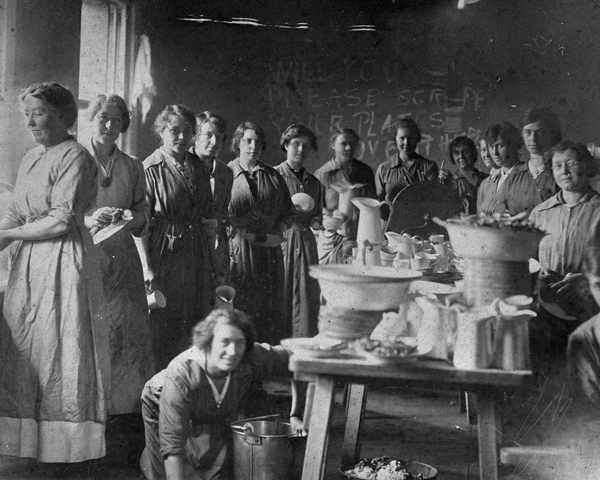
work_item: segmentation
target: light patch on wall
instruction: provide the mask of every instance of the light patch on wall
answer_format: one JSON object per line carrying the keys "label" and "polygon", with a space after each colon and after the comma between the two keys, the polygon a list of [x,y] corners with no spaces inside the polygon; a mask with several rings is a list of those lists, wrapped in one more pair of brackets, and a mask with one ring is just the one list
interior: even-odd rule
{"label": "light patch on wall", "polygon": [[[233,17],[227,20],[211,18],[209,18],[202,15],[197,17],[184,18],[180,18],[177,20],[201,23],[217,23],[233,25],[238,25],[258,27],[263,27],[287,29],[312,30],[316,30],[317,27],[312,27],[303,22],[293,23],[281,22],[283,23],[270,23],[272,24],[262,23],[256,19],[240,17]],[[375,32],[377,28],[373,25],[350,25],[348,26],[336,26],[318,27],[319,28],[325,28],[328,30],[346,30],[354,32]]]}

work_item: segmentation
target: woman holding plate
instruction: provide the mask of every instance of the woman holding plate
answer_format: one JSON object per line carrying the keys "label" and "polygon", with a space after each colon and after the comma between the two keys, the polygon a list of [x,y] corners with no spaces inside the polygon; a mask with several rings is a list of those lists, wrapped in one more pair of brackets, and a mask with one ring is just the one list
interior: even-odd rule
{"label": "woman holding plate", "polygon": [[287,185],[281,175],[273,168],[260,161],[260,156],[266,145],[266,137],[261,127],[250,122],[244,122],[237,127],[232,140],[231,150],[239,156],[228,164],[233,172],[233,182],[229,212],[231,222],[236,229],[236,233],[230,242],[231,270],[232,286],[237,290],[236,307],[250,315],[256,324],[259,341],[274,344],[285,337],[287,329],[284,322],[284,270],[281,244],[284,240],[283,234],[291,225],[294,210]]}
{"label": "woman holding plate", "polygon": [[320,290],[318,280],[309,276],[309,266],[318,264],[318,255],[315,237],[311,229],[322,230],[323,188],[318,179],[302,166],[312,149],[318,151],[316,136],[310,129],[300,124],[293,124],[286,129],[281,138],[280,145],[287,156],[286,161],[274,167],[284,178],[297,211],[292,216],[292,225],[284,234],[287,240],[282,246],[284,258],[285,278],[285,297],[286,319],[289,328],[290,324],[292,337],[312,337],[318,333],[317,327],[320,304]]}
{"label": "woman holding plate", "polygon": [[109,407],[109,414],[138,413],[140,408],[139,393],[148,379],[155,373],[153,352],[142,266],[132,235],[138,237],[146,233],[149,217],[149,207],[145,197],[146,184],[143,166],[139,160],[124,153],[115,145],[119,135],[127,131],[130,123],[130,115],[125,101],[118,95],[99,95],[90,104],[88,112],[93,132],[88,147],[98,167],[98,195],[94,206],[85,218],[85,224],[98,239],[109,230],[107,226],[112,224],[115,233],[97,244],[106,302],[103,312],[108,321],[111,347],[111,376],[112,386]]}

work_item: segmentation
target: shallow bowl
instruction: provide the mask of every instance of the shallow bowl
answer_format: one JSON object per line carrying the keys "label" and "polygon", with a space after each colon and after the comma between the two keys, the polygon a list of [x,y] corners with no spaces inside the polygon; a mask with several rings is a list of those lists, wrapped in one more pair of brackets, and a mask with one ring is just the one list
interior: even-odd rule
{"label": "shallow bowl", "polygon": [[421,272],[378,266],[350,265],[312,265],[309,272],[312,277],[318,279],[322,293],[327,302],[331,306],[364,311],[387,311],[396,309],[405,301],[411,281],[422,276]]}

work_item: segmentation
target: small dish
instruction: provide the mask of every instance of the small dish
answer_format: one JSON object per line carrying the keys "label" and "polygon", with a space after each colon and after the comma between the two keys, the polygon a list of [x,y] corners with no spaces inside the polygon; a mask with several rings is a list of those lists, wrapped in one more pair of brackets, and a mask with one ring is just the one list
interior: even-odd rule
{"label": "small dish", "polygon": [[128,223],[132,220],[132,216],[128,218],[124,218],[103,228],[93,235],[93,243],[98,244],[107,239],[118,232]]}
{"label": "small dish", "polygon": [[[365,349],[364,343],[364,339],[357,340],[350,346],[360,355],[370,363],[377,365],[391,365],[409,363],[415,362],[418,358],[427,354],[431,351],[433,345],[419,345],[416,338],[412,337],[398,337],[397,339],[411,351],[394,355],[384,355],[378,354],[375,350]],[[373,340],[373,342],[381,344],[382,347],[392,347],[398,343]]]}
{"label": "small dish", "polygon": [[308,212],[312,210],[315,206],[315,202],[313,198],[309,195],[305,193],[300,192],[295,194],[291,197],[292,202],[300,212]]}
{"label": "small dish", "polygon": [[313,358],[329,358],[337,356],[347,345],[345,341],[341,341],[337,339],[309,337],[311,338],[290,338],[281,340],[281,345],[295,354],[301,356]]}

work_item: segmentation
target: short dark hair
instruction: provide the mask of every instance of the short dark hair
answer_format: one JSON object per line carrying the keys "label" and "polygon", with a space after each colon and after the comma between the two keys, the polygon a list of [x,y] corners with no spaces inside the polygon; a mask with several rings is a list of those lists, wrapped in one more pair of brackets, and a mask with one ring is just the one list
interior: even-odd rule
{"label": "short dark hair", "polygon": [[591,178],[598,174],[598,167],[592,155],[588,149],[587,146],[581,143],[567,140],[561,142],[550,150],[550,158],[551,160],[556,153],[563,153],[570,149],[575,153],[577,160],[581,163],[583,173],[589,178]]}
{"label": "short dark hair", "polygon": [[527,110],[524,114],[520,123],[521,130],[528,124],[539,122],[543,124],[550,132],[552,138],[551,143],[552,146],[558,144],[562,139],[562,134],[560,121],[557,115],[551,110],[545,107],[535,107]]}
{"label": "short dark hair", "polygon": [[215,328],[220,321],[237,328],[242,331],[246,341],[246,347],[245,354],[252,350],[256,338],[256,334],[254,324],[244,312],[234,309],[214,309],[209,313],[207,317],[196,324],[193,330],[193,345],[202,350],[208,351],[210,349],[214,335]]}
{"label": "short dark hair", "polygon": [[225,134],[227,126],[226,122],[223,118],[216,114],[210,111],[205,111],[196,115],[196,126],[197,136],[200,132],[202,125],[209,124],[217,129],[220,133],[224,135],[224,141],[225,139]]}
{"label": "short dark hair", "polygon": [[464,136],[459,136],[452,140],[452,141],[449,145],[448,151],[450,160],[452,164],[456,164],[453,155],[454,149],[460,146],[466,147],[468,155],[471,156],[473,165],[477,161],[478,155],[477,148],[473,140],[468,137]]}
{"label": "short dark hair", "polygon": [[249,121],[247,121],[240,124],[236,129],[233,135],[231,146],[231,151],[234,153],[239,154],[239,146],[240,142],[243,137],[246,130],[250,130],[254,131],[262,145],[262,152],[266,149],[267,144],[266,140],[266,136],[262,128],[258,125]]}
{"label": "short dark hair", "polygon": [[353,129],[349,128],[344,128],[344,129],[334,132],[331,136],[329,142],[329,146],[333,149],[336,139],[340,136],[345,134],[351,136],[354,141],[358,145],[360,141],[360,137],[359,136]]}
{"label": "short dark hair", "polygon": [[402,118],[399,122],[396,131],[396,136],[399,129],[403,128],[409,131],[412,136],[413,134],[418,144],[422,139],[422,134],[420,129],[417,123],[413,119],[409,118]]}
{"label": "short dark hair", "polygon": [[168,124],[169,120],[173,116],[182,116],[185,120],[185,121],[191,125],[194,132],[196,131],[196,119],[192,110],[188,107],[182,104],[175,104],[171,105],[167,105],[159,114],[156,118],[153,125],[153,132],[161,139],[161,134]]}
{"label": "short dark hair", "polygon": [[108,96],[104,94],[100,94],[91,101],[87,111],[88,115],[88,120],[91,121],[104,106],[112,106],[118,109],[122,120],[121,134],[127,131],[130,125],[130,112],[123,98],[114,94]]}
{"label": "short dark hair", "polygon": [[511,123],[506,121],[501,123],[490,126],[486,131],[484,135],[484,138],[488,144],[492,144],[500,138],[505,142],[517,150],[520,149],[524,142],[520,131]]}
{"label": "short dark hair", "polygon": [[310,142],[311,148],[316,151],[318,151],[317,139],[314,133],[308,128],[302,124],[293,124],[288,126],[282,135],[280,141],[280,148],[285,152],[287,146],[292,139],[304,136],[308,137]]}
{"label": "short dark hair", "polygon": [[72,128],[78,116],[78,108],[74,97],[70,90],[57,83],[36,83],[31,85],[22,91],[19,96],[19,100],[23,103],[27,96],[31,96],[40,99],[56,110],[68,129]]}

